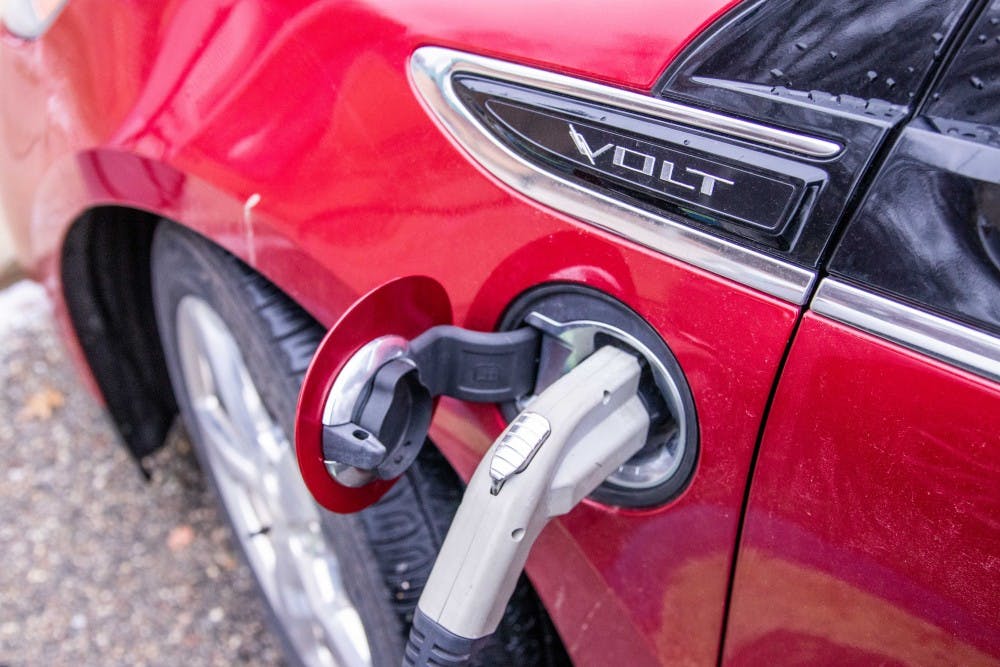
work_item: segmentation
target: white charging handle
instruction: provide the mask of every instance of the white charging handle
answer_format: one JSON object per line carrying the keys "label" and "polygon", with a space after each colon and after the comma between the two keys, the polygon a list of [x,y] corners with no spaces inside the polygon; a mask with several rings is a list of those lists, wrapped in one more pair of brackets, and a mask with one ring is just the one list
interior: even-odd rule
{"label": "white charging handle", "polygon": [[474,473],[420,599],[404,665],[461,664],[472,651],[476,641],[495,632],[533,544],[548,521],[571,510],[644,445],[649,427],[649,415],[637,393],[642,366],[635,356],[612,346],[602,347],[534,399],[493,444]]}

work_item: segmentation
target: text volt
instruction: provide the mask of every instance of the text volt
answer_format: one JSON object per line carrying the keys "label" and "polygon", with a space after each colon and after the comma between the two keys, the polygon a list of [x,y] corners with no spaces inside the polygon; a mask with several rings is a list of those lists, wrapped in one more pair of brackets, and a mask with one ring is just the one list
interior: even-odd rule
{"label": "text volt", "polygon": [[[573,125],[569,123],[569,133],[577,149],[591,164],[596,166],[598,158],[612,149],[611,161],[614,166],[648,176],[652,176],[656,169],[657,157],[610,143],[595,150],[591,148],[587,140]],[[699,170],[688,167],[684,167],[684,172],[700,178],[700,184],[692,184],[674,178],[675,163],[664,159],[660,159],[659,179],[671,185],[694,191],[697,187],[700,194],[711,197],[717,184],[735,185],[734,181]]]}

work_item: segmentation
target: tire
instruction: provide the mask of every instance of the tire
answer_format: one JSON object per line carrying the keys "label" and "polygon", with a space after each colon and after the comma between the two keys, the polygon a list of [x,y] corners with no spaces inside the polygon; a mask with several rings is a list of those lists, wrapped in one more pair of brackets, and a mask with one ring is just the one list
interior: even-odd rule
{"label": "tire", "polygon": [[[346,621],[322,637],[349,635],[355,619],[359,621],[370,652],[370,664],[399,666],[413,612],[462,493],[460,480],[430,442],[413,465],[378,504],[353,516],[328,513],[307,497],[286,512],[286,505],[306,492],[297,471],[275,476],[279,484],[245,484],[253,493],[266,494],[255,487],[280,488],[273,496],[280,507],[265,512],[271,523],[249,531],[244,504],[236,501],[233,478],[256,479],[245,471],[238,476],[231,471],[233,459],[219,452],[245,452],[236,462],[294,458],[290,445],[299,386],[324,330],[309,315],[258,274],[230,254],[183,227],[165,221],[159,224],[153,240],[151,264],[155,312],[175,396],[202,466],[217,492],[243,553],[254,572],[290,659],[300,665],[328,664],[322,647],[304,646],[301,613],[291,615],[282,597],[287,587],[297,592],[298,582],[275,584],[255,559],[263,537],[279,556],[291,552],[289,543],[299,539],[303,518],[316,517],[316,527],[309,523],[309,547],[338,566],[342,588],[357,617],[344,612]],[[570,664],[549,620],[526,579],[521,579],[499,630],[483,648],[473,664],[562,665]],[[261,413],[254,401],[204,400],[205,386],[215,389],[237,374],[216,371],[230,355],[238,357],[265,413]],[[224,418],[253,412],[259,418],[232,422],[273,425],[275,437],[264,426],[264,435],[219,429],[212,409]],[[210,336],[219,323],[235,345],[235,349]],[[317,587],[302,583],[307,599]],[[323,621],[314,617],[313,634]],[[261,474],[271,480],[271,467]],[[340,646],[332,639],[323,646]],[[226,394],[245,397],[246,391]]]}

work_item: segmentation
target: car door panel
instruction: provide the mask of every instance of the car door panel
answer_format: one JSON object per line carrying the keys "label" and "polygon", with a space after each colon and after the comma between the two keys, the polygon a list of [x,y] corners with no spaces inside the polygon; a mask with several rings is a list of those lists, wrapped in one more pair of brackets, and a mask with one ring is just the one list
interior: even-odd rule
{"label": "car door panel", "polygon": [[1000,86],[1000,59],[995,57],[1000,10],[996,3],[982,4],[970,19],[950,61],[913,120],[903,127],[845,231],[791,346],[768,417],[751,486],[734,580],[724,657],[728,665],[765,664],[782,654],[807,663],[924,664],[996,664],[1000,659],[1000,621],[995,604],[1000,597],[1000,494],[997,483],[1000,466],[1000,263],[996,258],[1000,119],[994,102]]}
{"label": "car door panel", "polygon": [[811,312],[805,316],[783,371],[762,442],[738,558],[724,660],[731,665],[766,664],[780,655],[791,655],[798,664],[874,663],[883,664],[996,664],[1000,649],[996,601],[1000,595],[997,558],[1000,548],[998,478],[1000,474],[1000,388],[993,382]]}

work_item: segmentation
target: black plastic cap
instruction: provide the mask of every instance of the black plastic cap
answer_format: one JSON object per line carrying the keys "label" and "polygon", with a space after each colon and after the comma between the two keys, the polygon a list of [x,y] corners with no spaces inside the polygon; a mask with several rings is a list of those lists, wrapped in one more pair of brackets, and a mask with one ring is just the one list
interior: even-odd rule
{"label": "black plastic cap", "polygon": [[472,639],[459,636],[449,631],[424,614],[418,607],[415,612],[408,642],[404,652],[403,667],[450,667],[469,664],[478,647],[486,638]]}

